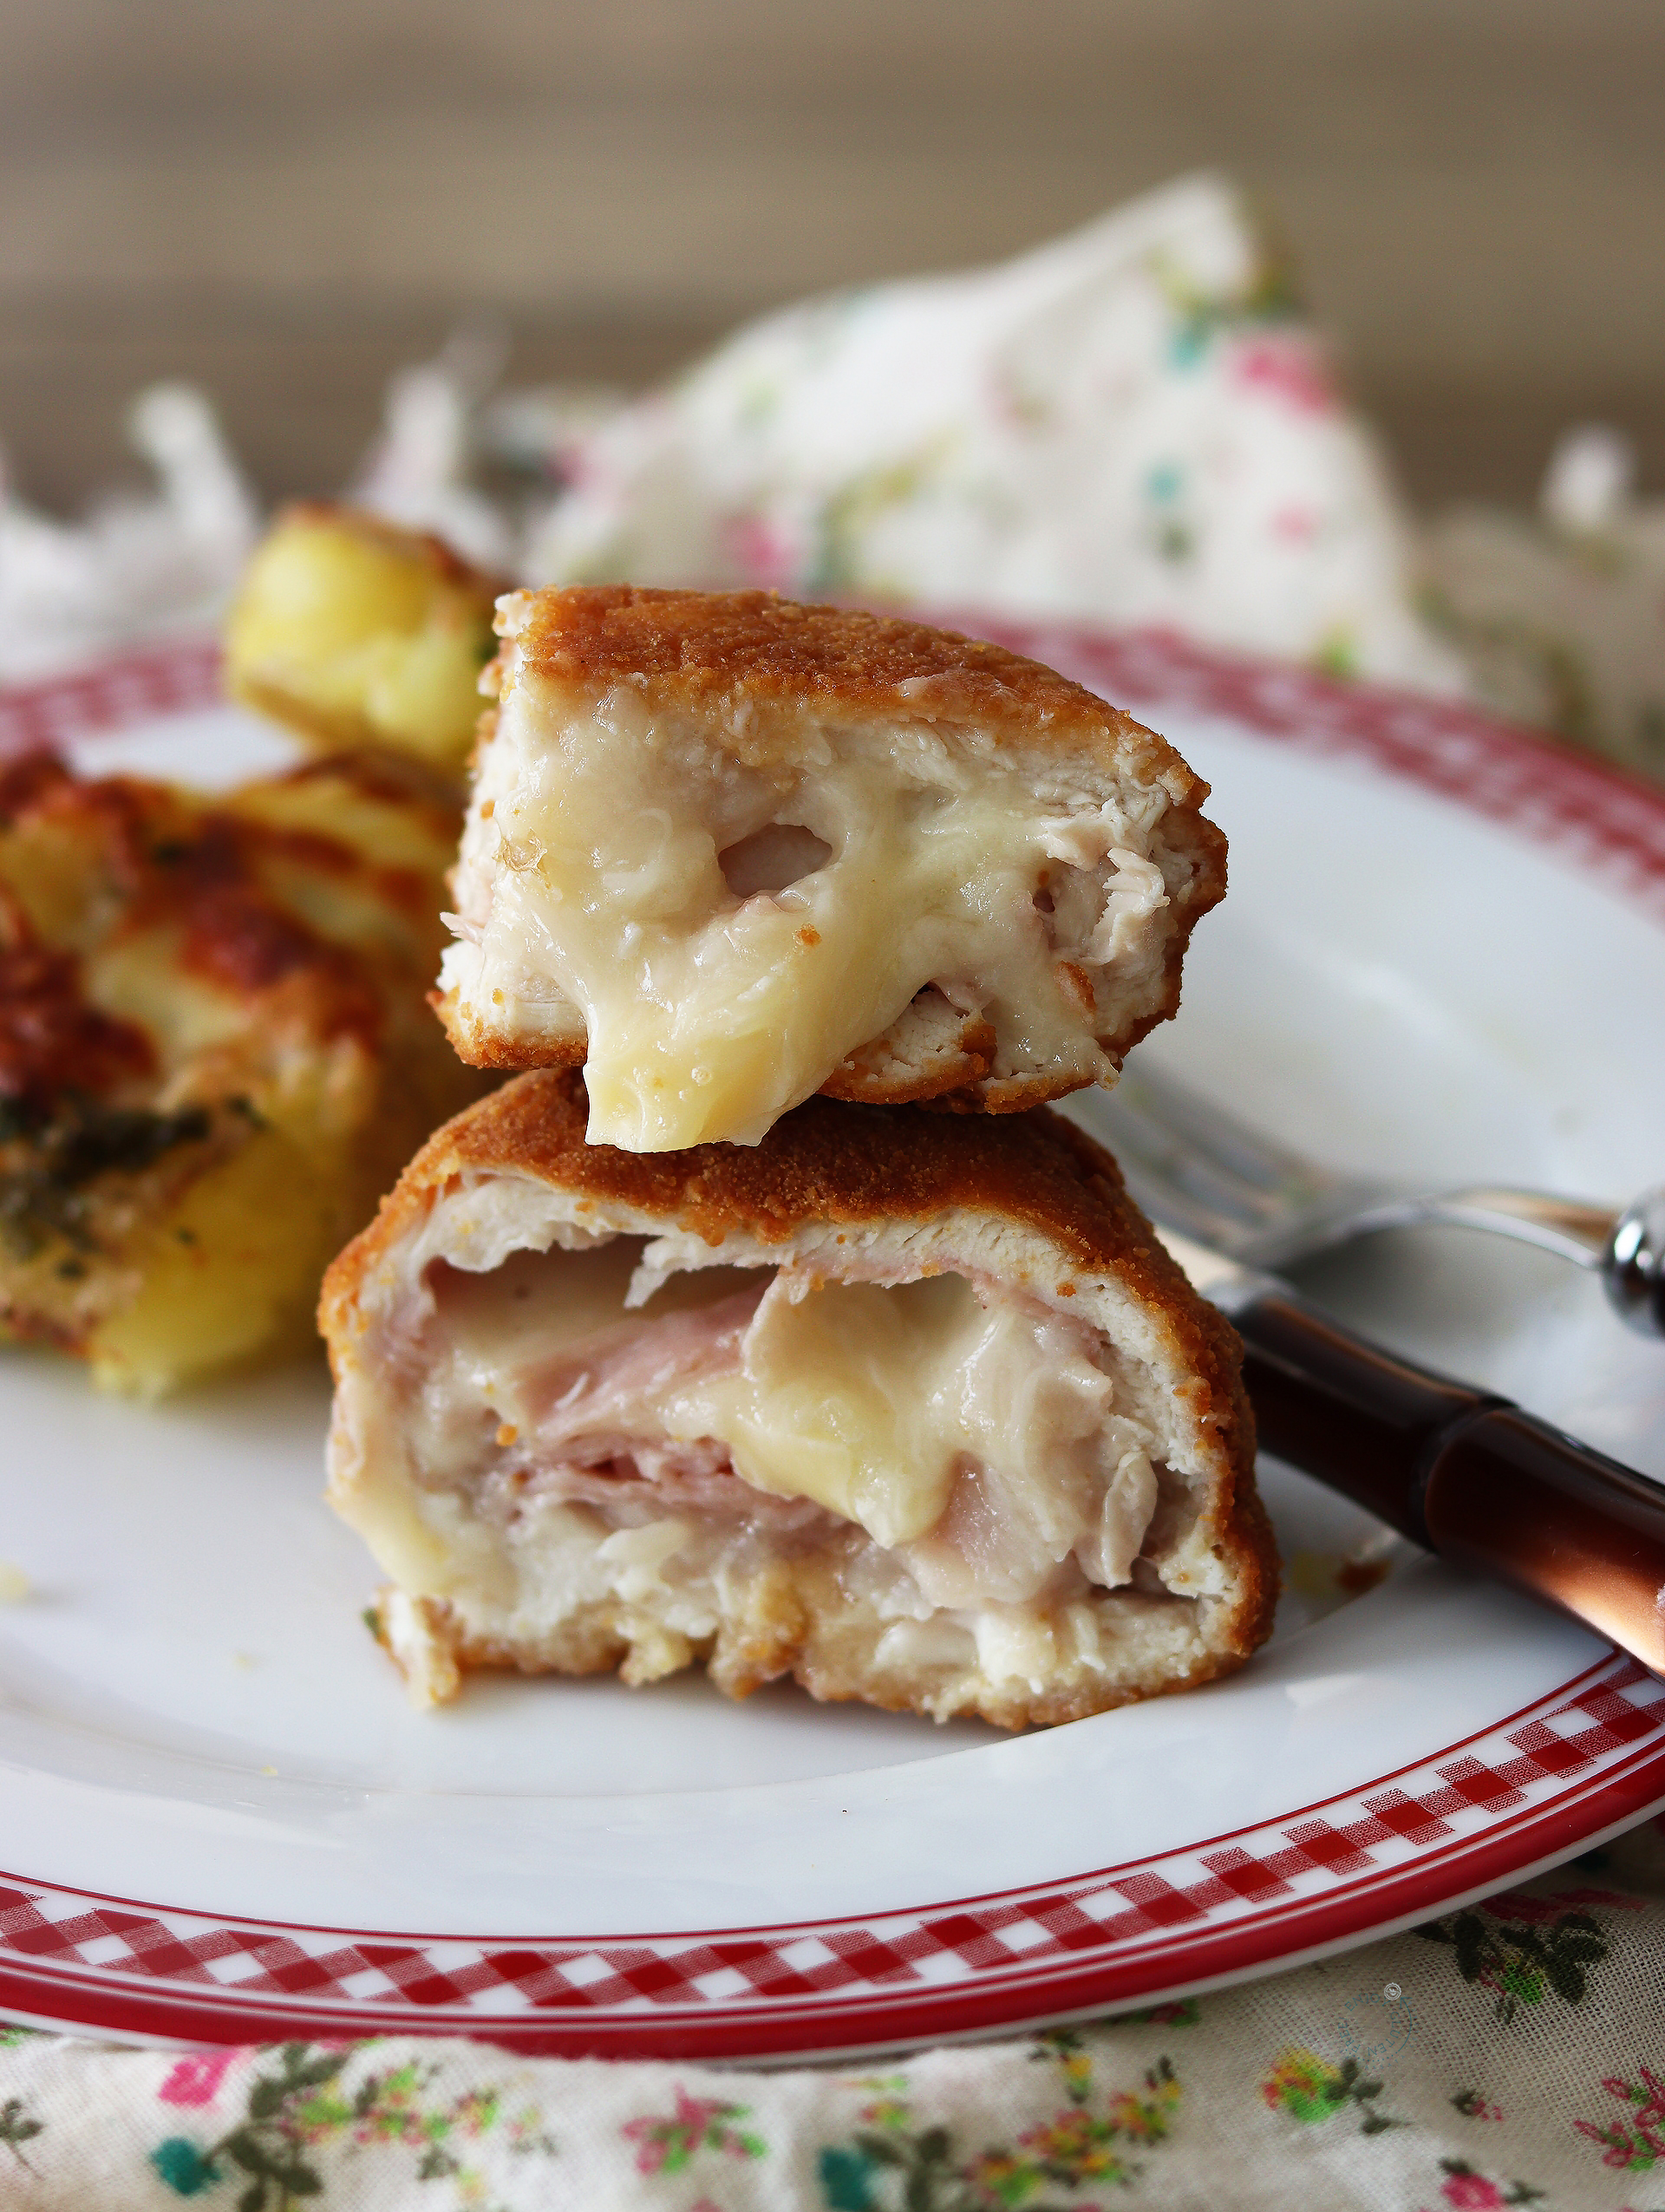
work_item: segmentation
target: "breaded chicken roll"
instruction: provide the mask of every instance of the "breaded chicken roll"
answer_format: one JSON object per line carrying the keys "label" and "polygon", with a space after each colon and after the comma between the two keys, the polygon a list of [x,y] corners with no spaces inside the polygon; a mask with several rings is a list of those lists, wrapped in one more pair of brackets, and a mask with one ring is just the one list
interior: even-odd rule
{"label": "breaded chicken roll", "polygon": [[375,1605],[379,1632],[421,1700],[449,1697],[473,1666],[655,1680],[699,1661],[730,1695],[789,1674],[815,1695],[1016,1726],[1066,1720],[1235,1668],[1268,1634],[1276,1577],[1270,1530],[1252,1482],[1253,1433],[1230,1326],[1195,1295],[1127,1198],[1112,1159],[1058,1116],[944,1118],[814,1099],[777,1124],[754,1149],[715,1145],[650,1159],[584,1142],[584,1086],[575,1072],[525,1074],[437,1133],[326,1278],[321,1315],[336,1380],[328,1494],[390,1578]]}
{"label": "breaded chicken roll", "polygon": [[1198,811],[1207,789],[1164,741],[1074,682],[1002,649],[907,622],[746,592],[715,594],[610,587],[520,593],[500,601],[495,721],[484,724],[454,887],[457,937],[441,973],[441,1010],[460,1054],[481,1067],[587,1066],[591,1141],[648,1152],[720,1140],[754,1144],[779,1116],[816,1092],[864,1102],[938,1101],[1004,1113],[1115,1078],[1124,1053],[1179,1004],[1182,955],[1194,922],[1224,891],[1224,838]]}

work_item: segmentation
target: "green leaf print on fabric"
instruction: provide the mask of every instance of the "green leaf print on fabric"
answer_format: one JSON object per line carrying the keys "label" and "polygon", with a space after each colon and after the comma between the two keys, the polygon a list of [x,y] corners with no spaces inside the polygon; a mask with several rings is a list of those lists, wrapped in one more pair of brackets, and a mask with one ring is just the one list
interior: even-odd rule
{"label": "green leaf print on fabric", "polygon": [[1151,2007],[1111,2016],[1108,2024],[1112,2026],[1168,2026],[1190,2027],[1199,2024],[1202,2017],[1200,2003],[1196,1998],[1185,1998],[1156,2005]]}
{"label": "green leaf print on fabric", "polygon": [[[864,549],[868,535],[888,512],[927,497],[933,480],[941,476],[952,461],[956,436],[944,433],[926,441],[915,451],[852,478],[823,500],[811,525],[813,545],[806,574],[798,588],[805,597],[873,588]],[[899,602],[908,596],[899,579],[892,593]]]}
{"label": "green leaf print on fabric", "polygon": [[[278,2073],[258,2075],[249,2089],[245,2119],[203,2155],[194,2179],[180,2193],[194,2194],[219,2178],[222,2159],[237,2166],[249,2178],[238,2203],[239,2212],[290,2212],[297,2200],[321,2195],[323,2181],[302,2149],[320,2134],[317,2117],[323,2103],[323,2091],[340,2072],[348,2054],[343,2051],[313,2052],[310,2046],[297,2043],[282,2046]],[[175,2151],[175,2170],[187,2172],[181,2155]],[[165,2180],[173,2177],[159,2165]]]}
{"label": "green leaf print on fabric", "polygon": [[340,2079],[354,2049],[325,2049],[296,2042],[277,2052],[278,2072],[259,2073],[248,2088],[244,2120],[208,2147],[176,2136],[153,2150],[149,2161],[163,2182],[182,2197],[210,2191],[235,2170],[245,2184],[237,2201],[238,2212],[292,2212],[304,2201],[321,2197],[326,2184],[317,2159],[319,2150],[403,2148],[420,2151],[415,2179],[425,2183],[455,2176],[459,2202],[480,2202],[484,2183],[458,2154],[464,2144],[499,2130],[512,2152],[555,2156],[557,2146],[542,2130],[535,2107],[508,2117],[498,2090],[471,2088],[447,2105],[425,2106],[421,2096],[439,2069],[411,2062],[367,2076],[349,2092]]}
{"label": "green leaf print on fabric", "polygon": [[1147,266],[1175,318],[1168,343],[1169,365],[1181,371],[1199,366],[1221,336],[1293,322],[1303,314],[1304,303],[1294,262],[1280,242],[1266,236],[1248,280],[1229,288],[1201,284],[1166,250],[1150,256]]}
{"label": "green leaf print on fabric", "polygon": [[1035,2039],[1036,2047],[1028,2053],[1030,2063],[1053,2061],[1059,2068],[1066,2094],[1073,2104],[1084,2104],[1090,2095],[1093,2079],[1093,2061],[1081,2033],[1067,2028],[1043,2032]]}
{"label": "green leaf print on fabric", "polygon": [[1601,2086],[1625,2109],[1623,2115],[1609,2118],[1604,2125],[1581,2118],[1573,2123],[1578,2133],[1603,2146],[1603,2164],[1624,2171],[1648,2171],[1665,2159],[1665,2084],[1649,2067],[1641,2066],[1636,2082],[1617,2076],[1604,2078]]}
{"label": "green leaf print on fabric", "polygon": [[1537,2006],[1551,1993],[1570,2006],[1582,2002],[1589,1986],[1589,1970],[1610,1956],[1610,1942],[1601,1923],[1583,1907],[1592,1902],[1637,1910],[1636,1901],[1609,1891],[1578,1891],[1548,1899],[1507,1894],[1414,1929],[1419,1938],[1452,1948],[1463,1980],[1492,1992],[1496,2018],[1509,2026],[1523,2006]]}
{"label": "green leaf print on fabric", "polygon": [[170,2137],[156,2147],[150,2155],[150,2162],[163,2182],[180,2196],[191,2197],[218,2183],[222,2177],[221,2170],[200,2146],[186,2137]]}
{"label": "green leaf print on fabric", "polygon": [[[861,2117],[867,2124],[897,2132],[905,2132],[910,2124],[911,2108],[908,2102],[909,2078],[904,2072],[891,2075],[858,2078],[852,2085],[875,2093],[873,2101],[861,2110]],[[1031,2056],[1047,2056],[1046,2052]]]}
{"label": "green leaf print on fabric", "polygon": [[[1043,2037],[1033,2058],[1058,2058],[1071,2102],[1051,2119],[1025,2132],[1015,2145],[990,2144],[968,2156],[958,2148],[952,2131],[941,2124],[919,2128],[891,2077],[881,2085],[885,2094],[859,2115],[866,2125],[849,2142],[823,2147],[817,2170],[826,2212],[1089,2212],[1076,2191],[1091,2183],[1126,2186],[1143,2170],[1126,2149],[1166,2140],[1181,2098],[1181,2086],[1166,2057],[1146,2073],[1140,2091],[1111,2093],[1095,2111],[1091,2058],[1075,2031],[1060,2031]],[[1068,2202],[1047,2193],[1054,2188],[1070,2191]]]}
{"label": "green leaf print on fabric", "polygon": [[761,2158],[767,2154],[767,2145],[759,2135],[738,2128],[733,2124],[749,2116],[749,2107],[689,2097],[679,2087],[675,2091],[675,2111],[671,2116],[646,2115],[624,2124],[621,2134],[637,2145],[636,2163],[640,2172],[675,2174],[686,2168],[698,2150],[709,2150],[741,2158]]}
{"label": "green leaf print on fabric", "polygon": [[1501,2108],[1490,2101],[1479,2090],[1465,2089],[1459,2091],[1449,2099],[1452,2107],[1465,2117],[1499,2122],[1504,2117]]}
{"label": "green leaf print on fabric", "polygon": [[1383,2092],[1383,2082],[1365,2078],[1357,2061],[1350,2059],[1335,2065],[1305,2046],[1288,2046],[1279,2054],[1261,2085],[1262,2097],[1270,2109],[1285,2112],[1304,2126],[1329,2120],[1352,2105],[1360,2112],[1360,2133],[1369,2135],[1410,2124],[1377,2111],[1374,2101]]}
{"label": "green leaf print on fabric", "polygon": [[5,2145],[17,2163],[31,2172],[35,2170],[20,2148],[21,2143],[42,2134],[45,2124],[29,2114],[21,2099],[10,2097],[0,2109],[0,2142]]}

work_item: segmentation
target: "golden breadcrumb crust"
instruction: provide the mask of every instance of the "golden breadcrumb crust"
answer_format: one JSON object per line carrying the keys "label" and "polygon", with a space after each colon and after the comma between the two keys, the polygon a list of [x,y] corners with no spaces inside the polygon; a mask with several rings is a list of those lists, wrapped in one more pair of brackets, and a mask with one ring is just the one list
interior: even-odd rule
{"label": "golden breadcrumb crust", "polygon": [[996,1029],[982,1015],[959,1015],[923,1056],[910,1060],[891,1033],[860,1047],[846,1058],[822,1086],[819,1095],[865,1104],[928,1104],[970,1111],[1001,1110],[978,1091],[992,1067],[997,1043]]}
{"label": "golden breadcrumb crust", "polygon": [[[1226,1477],[1214,1506],[1219,1543],[1234,1562],[1241,1596],[1219,1644],[1165,1689],[1187,1687],[1235,1667],[1270,1635],[1279,1582],[1275,1540],[1254,1484],[1255,1424],[1241,1379],[1241,1347],[1228,1321],[1198,1295],[1127,1195],[1113,1158],[1070,1123],[1042,1109],[1019,1118],[920,1117],[917,1112],[812,1099],[780,1119],[755,1148],[713,1144],[676,1153],[637,1154],[584,1143],[588,1105],[579,1073],[549,1070],[522,1074],[440,1130],[411,1163],[371,1223],[325,1275],[318,1318],[339,1380],[355,1355],[359,1293],[384,1257],[421,1223],[434,1197],[461,1178],[499,1171],[534,1178],[560,1190],[633,1206],[716,1245],[735,1228],[780,1244],[808,1220],[849,1226],[936,1219],[959,1208],[995,1214],[1036,1230],[1085,1274],[1113,1276],[1152,1321],[1186,1381],[1196,1419],[1218,1436]],[[824,1636],[811,1634],[803,1679],[817,1696],[909,1704],[904,1684],[877,1700],[865,1665],[846,1673]],[[1008,1710],[999,1699],[980,1710],[999,1724],[1068,1719],[1120,1700],[1084,1689],[1067,1710]],[[573,1635],[595,1645],[585,1667],[615,1666],[624,1647],[596,1624],[573,1623]],[[519,1663],[508,1650],[475,1648],[457,1641],[457,1663]],[[813,1610],[785,1597],[780,1632],[803,1637]],[[735,1687],[766,1679],[730,1661]],[[1068,1273],[1048,1291],[1066,1298],[1076,1289]],[[571,1672],[571,1657],[538,1661]]]}
{"label": "golden breadcrumb crust", "polygon": [[975,723],[996,741],[1113,747],[1124,770],[1146,784],[1161,783],[1177,806],[1200,805],[1208,789],[1164,739],[1072,680],[999,645],[904,618],[831,605],[799,604],[763,591],[708,592],[609,585],[513,593],[500,603],[496,627],[511,641],[523,668],[539,675],[599,690],[621,681],[637,684],[650,699],[713,705],[738,694],[755,707],[814,708],[925,722]]}

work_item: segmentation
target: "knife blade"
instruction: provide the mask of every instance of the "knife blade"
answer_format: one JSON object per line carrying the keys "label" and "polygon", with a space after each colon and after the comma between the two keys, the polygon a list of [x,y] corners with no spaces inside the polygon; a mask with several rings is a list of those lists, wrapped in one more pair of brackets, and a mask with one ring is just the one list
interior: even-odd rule
{"label": "knife blade", "polygon": [[1302,1299],[1290,1285],[1159,1225],[1155,1232],[1199,1292],[1229,1316],[1244,1343],[1244,1377],[1263,1448],[1357,1502],[1413,1542],[1463,1569],[1505,1582],[1594,1628],[1656,1673],[1665,1674],[1665,1489],[1494,1393],[1427,1369],[1349,1331]]}

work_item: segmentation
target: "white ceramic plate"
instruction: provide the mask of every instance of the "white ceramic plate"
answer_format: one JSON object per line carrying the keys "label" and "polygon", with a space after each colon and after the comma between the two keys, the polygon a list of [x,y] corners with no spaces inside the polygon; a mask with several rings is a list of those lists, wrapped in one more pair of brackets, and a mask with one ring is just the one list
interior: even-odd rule
{"label": "white ceramic plate", "polygon": [[[419,1716],[358,1618],[375,1570],[318,1500],[327,1387],[320,1367],[223,1387],[152,1411],[94,1398],[73,1368],[19,1351],[0,1356],[0,1555],[26,1575],[30,1595],[0,1609],[0,2012],[125,2037],[228,2040],[465,2029],[528,2050],[779,2057],[964,2034],[1167,1996],[1362,1939],[1563,1857],[1665,1802],[1665,1687],[1574,1627],[1397,1547],[1380,1587],[1327,1611],[1325,1566],[1372,1537],[1367,1517],[1276,1465],[1262,1473],[1296,1582],[1270,1648],[1229,1683],[1024,1738],[813,1704],[784,1687],[735,1707],[695,1679],[631,1693],[613,1683],[477,1679],[454,1708]],[[1455,711],[1142,641],[1031,632],[1016,641],[1146,714],[1216,784],[1213,812],[1232,838],[1231,898],[1198,933],[1181,1019],[1142,1049],[1332,1161],[1436,1178],[1512,1178],[1621,1199],[1665,1172],[1657,1101],[1665,1094],[1665,801]],[[1665,1474],[1665,1351],[1624,1334],[1589,1282],[1535,1256],[1444,1232],[1377,1241],[1308,1282],[1356,1323],[1512,1394],[1654,1474]],[[212,656],[181,650],[0,701],[0,754],[44,736],[68,741],[79,761],[227,781],[284,758],[284,741],[212,701]]]}

